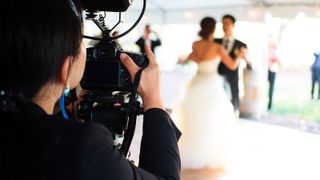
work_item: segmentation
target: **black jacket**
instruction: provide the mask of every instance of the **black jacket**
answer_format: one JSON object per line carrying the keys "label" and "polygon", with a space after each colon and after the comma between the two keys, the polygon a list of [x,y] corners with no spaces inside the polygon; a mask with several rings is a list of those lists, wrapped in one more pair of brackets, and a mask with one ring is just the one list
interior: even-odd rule
{"label": "black jacket", "polygon": [[[142,37],[140,37],[136,42],[137,45],[139,46],[140,50],[141,53],[145,53],[145,48],[144,50],[145,44],[145,39]],[[152,51],[153,52],[154,52],[156,47],[161,45],[161,41],[158,37],[156,40],[151,40],[151,47],[150,47]]]}
{"label": "black jacket", "polygon": [[[219,65],[218,70],[219,74],[223,75],[232,76],[237,76],[238,78],[238,67],[234,70],[230,70],[226,65],[221,62]],[[247,48],[247,45],[244,43],[236,39],[234,41],[233,47],[232,47],[230,52],[229,55],[233,60],[236,60],[236,57],[235,50],[242,48],[242,47]],[[223,40],[222,38],[218,38],[213,41],[219,44],[223,44]]]}
{"label": "black jacket", "polygon": [[70,120],[66,121],[57,117],[47,115],[41,108],[34,104],[30,104],[27,108],[20,113],[11,113],[0,111],[1,126],[0,133],[1,142],[0,155],[0,166],[2,173],[0,173],[0,179],[5,180],[21,180],[25,179],[40,180],[38,179],[70,180],[74,179],[81,180],[95,180],[99,179],[116,180],[141,180],[168,179],[173,180],[180,179],[180,159],[177,144],[180,133],[171,120],[167,113],[160,109],[151,109],[145,112],[144,118],[143,133],[140,153],[139,168],[132,164],[119,152],[118,148],[113,145],[113,139],[109,130],[100,124],[96,123],[92,123],[88,124]]}

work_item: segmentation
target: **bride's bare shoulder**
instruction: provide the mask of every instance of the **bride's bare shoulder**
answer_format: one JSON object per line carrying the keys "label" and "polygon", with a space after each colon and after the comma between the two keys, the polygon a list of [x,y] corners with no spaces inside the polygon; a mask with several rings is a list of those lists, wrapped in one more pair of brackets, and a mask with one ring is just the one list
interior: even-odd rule
{"label": "bride's bare shoulder", "polygon": [[200,45],[202,41],[200,40],[196,41],[193,42],[193,46],[199,46]]}

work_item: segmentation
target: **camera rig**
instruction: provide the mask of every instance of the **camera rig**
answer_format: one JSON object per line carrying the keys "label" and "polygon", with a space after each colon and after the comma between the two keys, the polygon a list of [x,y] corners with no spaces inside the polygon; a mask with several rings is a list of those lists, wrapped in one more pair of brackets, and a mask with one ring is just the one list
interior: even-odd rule
{"label": "camera rig", "polygon": [[[139,17],[132,27],[123,33],[112,38],[110,34],[121,22],[121,12],[126,10],[133,0],[113,0],[114,2],[87,0],[81,0],[86,12],[86,19],[91,20],[97,25],[102,32],[102,38],[83,36],[86,38],[99,41],[94,47],[87,48],[87,58],[85,71],[80,83],[81,87],[86,91],[78,107],[78,116],[86,122],[97,122],[103,124],[112,132],[114,139],[117,137],[124,137],[119,150],[126,156],[127,156],[131,142],[133,138],[134,134],[137,116],[143,114],[143,109],[138,101],[137,90],[139,83],[142,70],[148,66],[148,58],[144,54],[125,51],[117,47],[114,41],[124,36],[136,27],[142,18],[146,8],[146,0],[143,0],[143,7]],[[104,17],[100,17],[98,22],[97,18],[97,11],[104,10],[119,12],[119,20],[113,28],[109,29],[104,26]],[[125,53],[130,56],[137,65],[141,68],[135,76],[134,80],[132,80],[129,73],[119,59],[121,53]],[[106,6],[112,4],[111,9]]]}

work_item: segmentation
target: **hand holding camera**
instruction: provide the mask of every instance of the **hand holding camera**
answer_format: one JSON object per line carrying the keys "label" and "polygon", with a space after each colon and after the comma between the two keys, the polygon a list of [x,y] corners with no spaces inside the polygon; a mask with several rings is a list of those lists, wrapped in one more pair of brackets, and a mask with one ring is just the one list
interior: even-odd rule
{"label": "hand holding camera", "polygon": [[[152,108],[159,108],[163,109],[163,103],[160,96],[160,75],[158,66],[155,61],[155,58],[149,46],[145,46],[145,51],[147,56],[149,60],[149,64],[147,68],[146,67],[142,73],[140,83],[138,88],[138,92],[141,96],[143,101],[144,111],[145,111]],[[140,68],[130,57],[124,53],[120,54],[120,59],[130,74],[132,80],[133,78],[134,80],[135,75],[138,71]]]}

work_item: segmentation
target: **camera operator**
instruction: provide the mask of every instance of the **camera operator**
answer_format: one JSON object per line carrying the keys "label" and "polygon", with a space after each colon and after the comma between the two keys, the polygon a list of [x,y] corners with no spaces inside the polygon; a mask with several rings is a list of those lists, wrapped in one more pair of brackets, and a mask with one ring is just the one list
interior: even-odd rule
{"label": "camera operator", "polygon": [[[76,0],[3,0],[0,9],[0,37],[1,41],[0,50],[0,115],[1,123],[0,136],[1,140],[0,157],[0,179],[20,180],[25,179],[69,179],[114,179],[118,180],[143,179],[180,179],[180,161],[177,143],[180,134],[163,108],[159,87],[159,71],[152,53],[150,49],[146,48],[146,53],[150,61],[149,65],[142,73],[138,91],[142,98],[144,106],[144,121],[140,155],[139,167],[135,166],[124,157],[113,143],[113,139],[109,130],[99,123],[82,123],[74,119],[65,120],[53,115],[54,105],[63,94],[78,84],[84,72],[86,56],[86,51],[82,43],[83,24],[81,4]],[[121,54],[120,59],[128,70],[133,79],[139,68],[127,54]]]}

